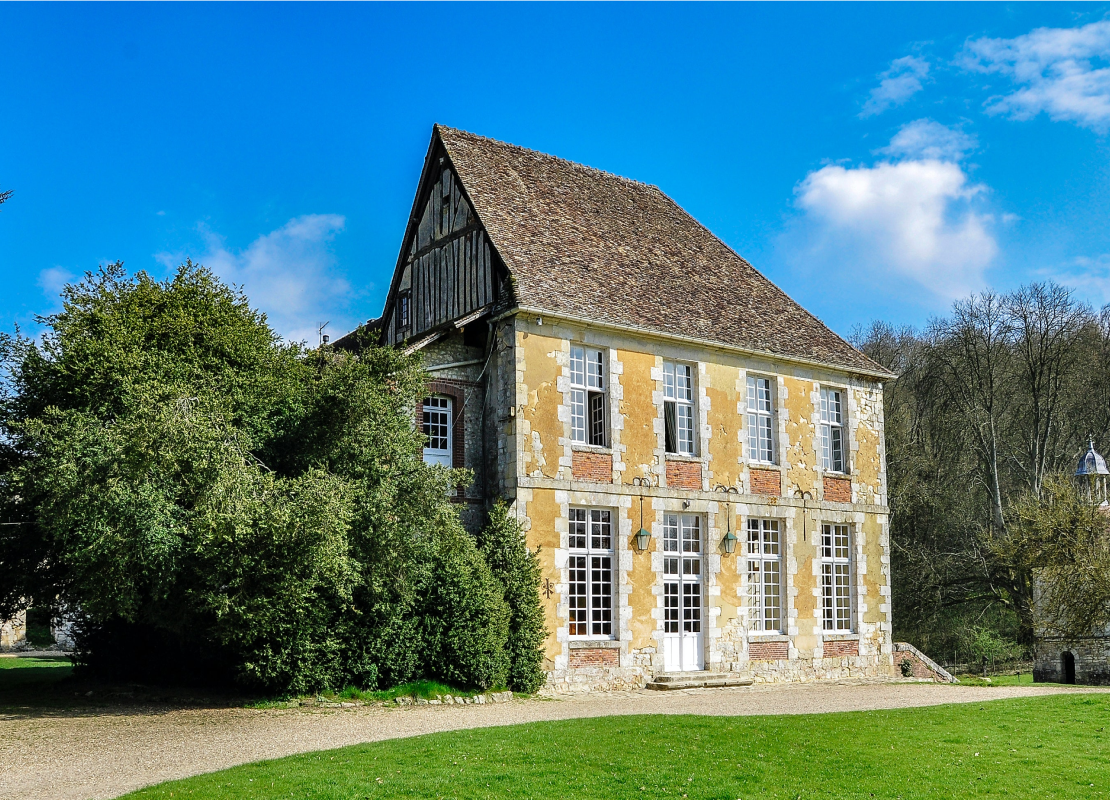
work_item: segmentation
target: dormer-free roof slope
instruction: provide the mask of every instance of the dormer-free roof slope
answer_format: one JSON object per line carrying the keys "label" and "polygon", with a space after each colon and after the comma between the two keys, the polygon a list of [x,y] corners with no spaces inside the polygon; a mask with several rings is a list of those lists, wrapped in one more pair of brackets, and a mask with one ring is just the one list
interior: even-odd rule
{"label": "dormer-free roof slope", "polygon": [[875,374],[890,374],[827,328],[657,188],[545,154],[442,126],[435,127],[454,169],[490,239],[511,275],[518,306],[621,326],[639,328]]}

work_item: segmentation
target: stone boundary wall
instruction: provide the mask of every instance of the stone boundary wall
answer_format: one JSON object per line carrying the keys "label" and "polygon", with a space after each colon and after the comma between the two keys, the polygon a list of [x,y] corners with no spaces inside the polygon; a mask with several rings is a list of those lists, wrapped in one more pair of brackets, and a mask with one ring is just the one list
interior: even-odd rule
{"label": "stone boundary wall", "polygon": [[1036,640],[1033,676],[1034,682],[1049,682],[1062,683],[1066,681],[1063,672],[1063,652],[1070,652],[1074,659],[1074,683],[1084,685],[1110,685],[1110,637],[1093,637],[1071,641],[1054,638],[1042,637]]}
{"label": "stone boundary wall", "polygon": [[909,662],[911,675],[906,677],[924,678],[946,683],[958,683],[957,679],[938,664],[911,644],[903,642],[897,642],[893,644],[894,650],[894,665],[896,674],[903,674],[901,665],[903,661]]}
{"label": "stone boundary wall", "polygon": [[0,622],[0,651],[10,650],[20,648],[26,645],[26,612],[21,612],[12,619]]}

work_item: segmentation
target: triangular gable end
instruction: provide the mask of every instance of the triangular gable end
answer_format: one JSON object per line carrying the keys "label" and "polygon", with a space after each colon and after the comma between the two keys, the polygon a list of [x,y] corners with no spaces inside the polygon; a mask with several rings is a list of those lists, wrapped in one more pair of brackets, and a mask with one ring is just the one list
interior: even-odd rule
{"label": "triangular gable end", "polygon": [[395,344],[418,337],[447,323],[470,317],[495,303],[499,281],[498,258],[436,133],[433,140],[403,244],[402,256],[397,267],[382,322],[383,343]]}

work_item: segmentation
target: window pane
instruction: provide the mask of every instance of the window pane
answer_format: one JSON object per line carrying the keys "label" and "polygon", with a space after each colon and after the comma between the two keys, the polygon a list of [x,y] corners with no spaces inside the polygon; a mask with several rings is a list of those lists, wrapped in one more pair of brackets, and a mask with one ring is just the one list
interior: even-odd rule
{"label": "window pane", "polygon": [[579,347],[572,347],[570,353],[571,384],[575,386],[586,386],[585,376],[586,372],[585,361],[585,353],[583,348]]}
{"label": "window pane", "polygon": [[781,630],[780,618],[781,610],[780,596],[781,592],[780,579],[780,565],[778,561],[764,561],[763,584],[764,630]]}
{"label": "window pane", "polygon": [[569,516],[569,547],[573,549],[586,549],[587,543],[587,536],[586,513],[585,509],[570,509]]}
{"label": "window pane", "polygon": [[682,526],[683,552],[700,552],[700,517],[694,516],[683,516],[682,521]]}
{"label": "window pane", "polygon": [[679,633],[679,590],[680,584],[676,582],[666,582],[664,588],[665,633]]}
{"label": "window pane", "polygon": [[593,389],[604,389],[605,386],[603,364],[603,352],[592,350],[586,352],[587,387]]}
{"label": "window pane", "polygon": [[586,418],[586,392],[581,389],[572,389],[570,393],[571,421],[572,441],[579,442],[585,442],[587,425]]}
{"label": "window pane", "polygon": [[569,628],[570,635],[587,635],[588,604],[586,556],[571,556],[568,560],[568,582]]}
{"label": "window pane", "polygon": [[678,452],[677,436],[676,407],[676,403],[672,401],[666,401],[664,405],[665,437],[665,452],[674,453]]}
{"label": "window pane", "polygon": [[830,427],[830,455],[828,468],[832,471],[843,472],[842,431],[841,427]]}
{"label": "window pane", "polygon": [[677,552],[679,549],[679,528],[678,515],[673,515],[669,514],[664,516],[664,552]]}
{"label": "window pane", "polygon": [[683,583],[683,631],[695,633],[700,632],[701,626],[701,602],[700,583]]}
{"label": "window pane", "polygon": [[694,437],[693,408],[689,405],[677,405],[678,452],[683,454],[692,455],[694,451]]}
{"label": "window pane", "polygon": [[593,510],[591,513],[591,541],[590,545],[591,549],[600,549],[607,550],[612,549],[611,538],[610,513],[608,510]]}
{"label": "window pane", "polygon": [[757,423],[758,441],[758,456],[761,461],[768,462],[773,462],[772,435],[772,420],[770,416],[760,416]]}
{"label": "window pane", "polygon": [[675,364],[671,362],[664,362],[664,398],[672,400],[675,399]]}
{"label": "window pane", "polygon": [[591,561],[590,577],[591,635],[612,635],[612,559],[608,556],[592,556]]}
{"label": "window pane", "polygon": [[692,402],[692,368],[688,365],[675,365],[675,399],[681,401]]}
{"label": "window pane", "polygon": [[600,392],[589,392],[589,443],[593,445],[605,446],[605,394]]}

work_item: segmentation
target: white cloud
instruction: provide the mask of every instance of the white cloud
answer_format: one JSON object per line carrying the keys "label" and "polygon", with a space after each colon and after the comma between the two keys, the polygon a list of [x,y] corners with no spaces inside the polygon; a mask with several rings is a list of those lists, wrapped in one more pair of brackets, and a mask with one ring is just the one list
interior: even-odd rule
{"label": "white cloud", "polygon": [[922,81],[927,78],[930,67],[929,63],[923,59],[913,56],[907,56],[894,60],[888,69],[879,75],[880,81],[879,85],[871,90],[870,95],[859,116],[866,117],[878,114],[893,106],[901,105],[923,88]]}
{"label": "white cloud", "polygon": [[56,301],[65,285],[74,281],[76,277],[75,274],[61,267],[46,268],[40,271],[37,281],[38,286],[42,289],[44,293]]}
{"label": "white cloud", "polygon": [[985,272],[999,249],[990,229],[992,217],[975,209],[975,204],[985,187],[970,184],[964,170],[956,163],[934,159],[920,159],[851,168],[832,164],[809,174],[796,188],[797,205],[804,211],[810,246],[807,257],[843,278],[867,279],[878,290],[889,288],[892,281],[925,289],[933,299],[947,301],[983,287]]}
{"label": "white cloud", "polygon": [[1099,304],[1110,303],[1110,254],[1103,254],[1092,258],[1083,256],[1073,259],[1071,263],[1057,269],[1046,270],[1046,276],[1056,282],[1074,289]]}
{"label": "white cloud", "polygon": [[969,152],[975,149],[978,143],[976,137],[946,126],[929,119],[919,119],[904,125],[892,139],[889,145],[876,151],[878,153],[900,158],[952,161],[960,161]]}
{"label": "white cloud", "polygon": [[1003,74],[1018,87],[1012,93],[992,98],[986,107],[989,113],[1006,114],[1015,119],[1029,119],[1044,111],[1051,119],[1069,121],[1103,132],[1110,124],[1110,21],[1101,21],[1077,28],[1042,28],[1012,39],[982,38],[970,41],[965,46],[962,61],[966,67],[982,72]]}
{"label": "white cloud", "polygon": [[[226,282],[242,286],[253,307],[265,312],[272,327],[288,341],[307,341],[311,346],[317,343],[317,324],[330,319],[329,331],[344,332],[356,322],[346,311],[350,300],[351,288],[348,282],[335,272],[335,259],[328,246],[345,227],[345,217],[332,214],[312,214],[294,218],[278,229],[260,236],[240,252],[228,248],[223,237],[200,225],[200,231],[205,240],[206,251],[193,259],[210,269]],[[184,260],[184,254],[160,254],[156,257],[167,266],[174,266]]]}

